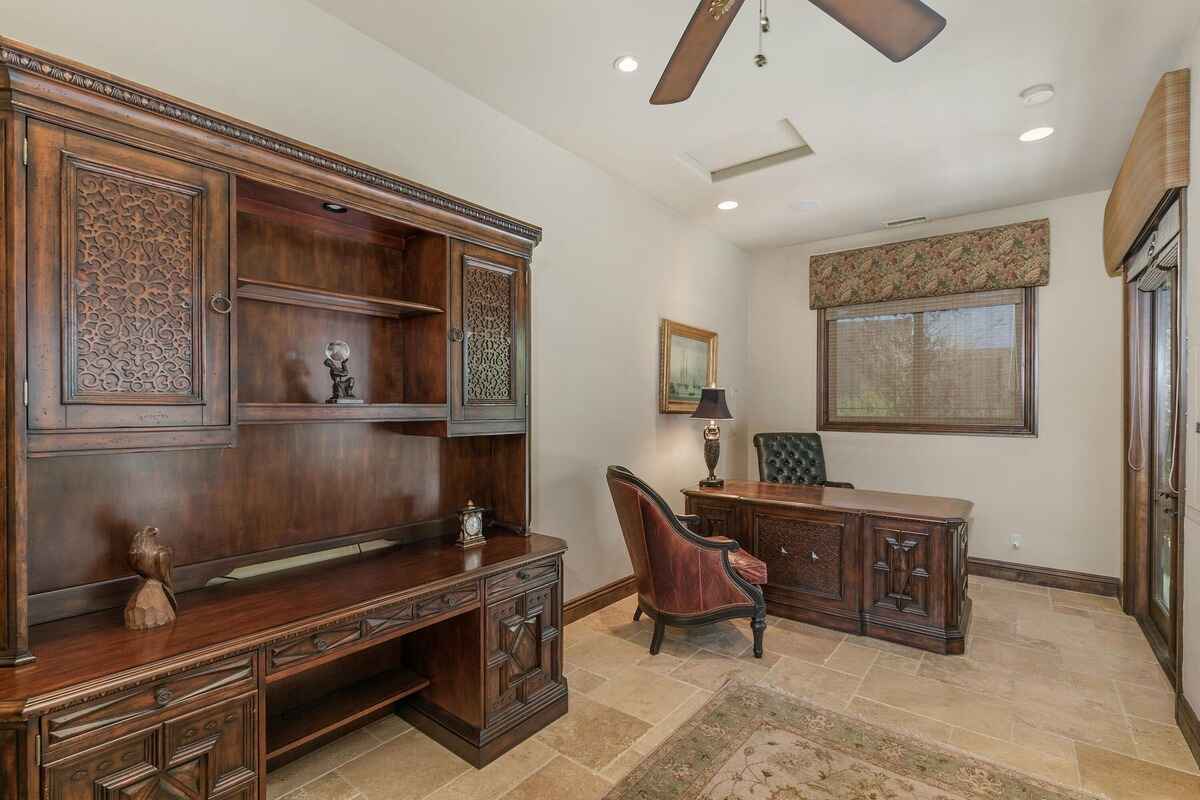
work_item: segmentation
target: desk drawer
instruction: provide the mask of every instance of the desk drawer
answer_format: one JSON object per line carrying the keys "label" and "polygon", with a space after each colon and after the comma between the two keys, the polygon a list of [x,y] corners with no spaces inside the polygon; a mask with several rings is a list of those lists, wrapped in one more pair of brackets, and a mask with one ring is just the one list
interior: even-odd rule
{"label": "desk drawer", "polygon": [[490,599],[556,580],[558,576],[558,568],[557,559],[548,559],[492,576],[486,579],[486,595]]}
{"label": "desk drawer", "polygon": [[750,515],[754,553],[767,564],[769,587],[787,592],[798,600],[834,607],[852,607],[856,605],[854,573],[857,567],[855,542],[843,515],[819,511],[794,512],[787,510],[754,509]]}
{"label": "desk drawer", "polygon": [[274,670],[323,655],[361,641],[364,637],[362,620],[334,626],[317,632],[300,636],[271,647],[268,654],[269,669]]}
{"label": "desk drawer", "polygon": [[211,665],[161,679],[145,685],[98,700],[90,701],[46,715],[43,719],[43,732],[48,751],[83,736],[103,733],[106,739],[114,738],[119,732],[175,709],[212,698],[220,691],[252,689],[256,687],[253,656],[247,654]]}

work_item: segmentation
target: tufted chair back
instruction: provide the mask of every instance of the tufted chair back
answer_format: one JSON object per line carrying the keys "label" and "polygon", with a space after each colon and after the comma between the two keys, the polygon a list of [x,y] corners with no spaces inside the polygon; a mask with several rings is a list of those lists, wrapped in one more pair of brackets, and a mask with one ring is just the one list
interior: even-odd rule
{"label": "tufted chair back", "polygon": [[760,480],[764,482],[787,484],[810,485],[825,484],[827,480],[824,455],[820,436],[816,433],[777,432],[756,434],[753,439],[758,457]]}

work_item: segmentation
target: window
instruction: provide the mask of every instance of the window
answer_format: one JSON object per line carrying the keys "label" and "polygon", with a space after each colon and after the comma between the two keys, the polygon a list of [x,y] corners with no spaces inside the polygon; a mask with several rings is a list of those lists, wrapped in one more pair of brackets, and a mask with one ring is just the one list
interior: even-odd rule
{"label": "window", "polygon": [[818,393],[819,429],[826,430],[1035,435],[1035,289],[1016,289],[833,308],[819,311],[818,360]]}

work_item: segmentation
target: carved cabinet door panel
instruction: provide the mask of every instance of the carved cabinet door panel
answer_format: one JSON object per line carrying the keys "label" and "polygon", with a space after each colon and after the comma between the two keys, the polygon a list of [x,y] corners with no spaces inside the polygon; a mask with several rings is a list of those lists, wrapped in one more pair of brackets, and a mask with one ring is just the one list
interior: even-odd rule
{"label": "carved cabinet door panel", "polygon": [[[232,440],[230,384],[230,332],[229,183],[227,174],[35,120],[28,127],[28,304],[39,313],[29,315],[28,357],[30,449],[35,452],[133,447],[141,449],[228,445]],[[112,432],[119,430],[123,436],[114,444]]]}
{"label": "carved cabinet door panel", "polygon": [[487,609],[486,678],[486,726],[492,726],[521,715],[524,710],[561,684],[560,584],[553,583],[489,605]]}
{"label": "carved cabinet door panel", "polygon": [[482,432],[525,431],[527,399],[528,327],[527,298],[527,266],[524,260],[508,254],[456,241],[451,245],[451,311],[449,316],[451,407],[451,423],[490,423],[476,428]]}
{"label": "carved cabinet door panel", "polygon": [[686,502],[687,513],[699,516],[701,520],[701,535],[708,537],[719,536],[730,538],[738,541],[742,548],[750,551],[752,547],[751,538],[739,522],[739,509],[733,501],[728,503],[699,500],[689,496]]}
{"label": "carved cabinet door panel", "polygon": [[944,592],[946,585],[945,562],[945,527],[930,523],[910,520],[869,517],[864,520],[864,606],[868,615],[923,624],[943,625],[945,618]]}
{"label": "carved cabinet door panel", "polygon": [[769,582],[767,587],[769,594],[786,595],[788,599],[804,604],[856,610],[858,602],[858,551],[856,531],[857,518],[837,513],[815,510],[770,509],[755,507],[750,510],[750,529],[753,552],[767,564]]}

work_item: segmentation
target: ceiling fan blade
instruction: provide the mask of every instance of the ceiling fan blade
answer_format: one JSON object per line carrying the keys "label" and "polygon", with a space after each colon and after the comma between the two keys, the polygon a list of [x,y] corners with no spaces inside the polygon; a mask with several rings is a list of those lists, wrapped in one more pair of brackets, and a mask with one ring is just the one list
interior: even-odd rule
{"label": "ceiling fan blade", "polygon": [[945,27],[946,19],[919,0],[809,0],[815,5],[894,62],[904,61],[932,41]]}
{"label": "ceiling fan blade", "polygon": [[683,34],[650,100],[655,105],[678,103],[690,97],[729,27],[743,4],[744,0],[702,0]]}

